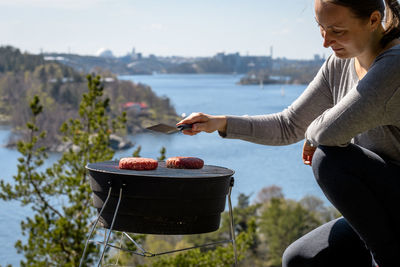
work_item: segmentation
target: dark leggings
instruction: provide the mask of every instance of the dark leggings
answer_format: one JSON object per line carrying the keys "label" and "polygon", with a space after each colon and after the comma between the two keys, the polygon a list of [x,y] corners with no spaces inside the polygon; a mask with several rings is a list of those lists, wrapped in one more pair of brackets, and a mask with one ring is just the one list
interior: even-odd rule
{"label": "dark leggings", "polygon": [[314,155],[312,165],[314,174],[319,185],[328,199],[344,217],[327,223],[312,231],[296,241],[287,248],[283,256],[283,267],[303,267],[319,266],[324,267],[337,266],[368,267],[372,266],[372,255],[379,267],[391,267],[400,266],[400,167],[388,162],[373,152],[355,145],[351,144],[346,147],[337,147],[319,146]]}

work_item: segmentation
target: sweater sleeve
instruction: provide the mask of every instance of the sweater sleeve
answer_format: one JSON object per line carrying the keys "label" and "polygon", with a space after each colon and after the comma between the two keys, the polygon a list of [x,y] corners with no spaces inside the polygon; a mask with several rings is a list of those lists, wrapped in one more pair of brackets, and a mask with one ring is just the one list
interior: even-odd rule
{"label": "sweater sleeve", "polygon": [[306,129],[311,122],[326,109],[331,107],[333,102],[327,77],[327,66],[330,57],[321,68],[316,76],[303,93],[287,108],[281,112],[267,115],[245,116],[227,116],[227,131],[223,137],[236,139],[240,139],[251,142],[268,145],[285,145],[297,142],[303,139]]}
{"label": "sweater sleeve", "polygon": [[345,146],[350,142],[352,138],[359,134],[377,127],[387,125],[393,125],[398,118],[399,112],[398,106],[400,102],[399,94],[400,76],[400,61],[398,56],[391,56],[389,52],[385,54],[378,56],[366,75],[357,85],[348,92],[344,98],[333,107],[325,111],[311,123],[306,132],[306,138],[316,145],[320,144],[330,146]]}

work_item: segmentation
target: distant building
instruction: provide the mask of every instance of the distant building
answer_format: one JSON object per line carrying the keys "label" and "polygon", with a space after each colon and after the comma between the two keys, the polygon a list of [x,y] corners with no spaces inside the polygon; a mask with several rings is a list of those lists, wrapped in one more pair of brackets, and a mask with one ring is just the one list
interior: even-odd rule
{"label": "distant building", "polygon": [[221,53],[218,53],[214,56],[215,60],[221,63],[222,63],[225,56],[225,53],[223,52],[219,52]]}
{"label": "distant building", "polygon": [[314,61],[325,61],[325,56],[323,53],[322,56],[318,54],[315,54],[314,57]]}
{"label": "distant building", "polygon": [[131,60],[138,60],[139,58],[138,52],[137,54],[136,51],[134,47],[133,47],[131,52],[126,55],[126,57],[130,59]]}
{"label": "distant building", "polygon": [[122,105],[123,109],[126,110],[132,110],[138,112],[142,112],[148,110],[148,105],[146,103],[142,102],[127,102],[123,104]]}
{"label": "distant building", "polygon": [[229,54],[225,54],[224,52],[219,52],[221,53],[217,53],[213,58],[218,62],[223,64],[226,68],[235,73],[243,72],[242,71],[242,66],[243,62],[242,62],[240,54],[238,52]]}
{"label": "distant building", "polygon": [[71,77],[65,77],[61,78],[53,78],[48,81],[51,83],[67,83],[74,82],[74,79]]}
{"label": "distant building", "polygon": [[97,55],[98,57],[109,58],[115,58],[115,57],[112,52],[111,50],[103,48],[102,48],[98,50]]}
{"label": "distant building", "polygon": [[44,60],[47,61],[68,61],[68,59],[64,58],[66,57],[58,56],[44,56]]}

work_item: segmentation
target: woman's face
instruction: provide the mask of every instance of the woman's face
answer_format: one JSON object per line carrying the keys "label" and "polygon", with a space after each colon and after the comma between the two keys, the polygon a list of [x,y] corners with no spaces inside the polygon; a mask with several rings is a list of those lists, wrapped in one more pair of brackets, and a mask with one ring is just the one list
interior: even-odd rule
{"label": "woman's face", "polygon": [[368,20],[362,20],[354,15],[349,8],[320,0],[315,0],[315,10],[316,20],[320,28],[321,34],[323,38],[323,46],[327,48],[331,47],[337,57],[342,58],[348,58],[355,57],[366,51],[370,45],[371,35],[371,27],[367,26],[369,25]]}

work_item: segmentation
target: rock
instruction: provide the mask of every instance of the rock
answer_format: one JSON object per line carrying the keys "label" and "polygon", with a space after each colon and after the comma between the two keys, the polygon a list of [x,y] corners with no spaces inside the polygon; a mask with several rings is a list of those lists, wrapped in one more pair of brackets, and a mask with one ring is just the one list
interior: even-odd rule
{"label": "rock", "polygon": [[110,147],[115,150],[122,150],[131,148],[134,144],[129,140],[127,138],[121,137],[117,135],[113,134],[111,134],[110,137]]}
{"label": "rock", "polygon": [[[123,150],[128,149],[134,146],[134,145],[128,138],[119,136],[111,133],[110,137],[109,146],[114,150]],[[70,142],[65,142],[53,144],[49,146],[47,146],[48,151],[59,153],[62,153],[70,149],[74,152],[78,152],[80,149],[80,147],[76,145],[69,141]],[[8,141],[8,142],[5,146],[9,148],[16,148],[17,146],[17,141]]]}
{"label": "rock", "polygon": [[80,149],[80,147],[76,145],[72,144],[72,142],[64,142],[60,144],[56,144],[49,147],[49,151],[54,152],[61,153],[66,151],[71,148],[73,152],[78,152]]}

